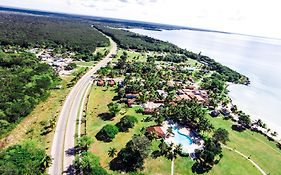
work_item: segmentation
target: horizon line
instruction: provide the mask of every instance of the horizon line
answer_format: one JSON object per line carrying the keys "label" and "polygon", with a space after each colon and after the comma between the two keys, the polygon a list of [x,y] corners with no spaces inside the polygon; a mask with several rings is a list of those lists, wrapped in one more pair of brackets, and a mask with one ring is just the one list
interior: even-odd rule
{"label": "horizon line", "polygon": [[[135,22],[141,24],[149,24],[161,26],[172,27],[178,28],[176,29],[170,29],[173,30],[189,30],[205,32],[210,32],[226,34],[231,34],[245,36],[255,37],[260,38],[277,40],[281,40],[281,38],[264,36],[247,34],[243,33],[230,32],[226,31],[203,28],[192,27],[180,25],[171,24],[154,22],[144,21],[127,19],[121,18],[107,17],[101,16],[89,15],[74,13],[70,13],[53,11],[43,10],[28,8],[21,8],[17,7],[7,6],[0,5],[0,11],[5,11],[11,10],[9,11],[20,10],[25,11],[25,13],[31,14],[35,14],[31,11],[35,12],[48,13],[56,15],[60,15],[79,16],[86,17],[101,18],[119,22],[125,21],[130,22]],[[17,12],[19,13],[23,13],[24,15],[24,12]],[[166,29],[161,29],[161,28],[159,29],[164,30]],[[145,26],[144,29],[145,31]]]}

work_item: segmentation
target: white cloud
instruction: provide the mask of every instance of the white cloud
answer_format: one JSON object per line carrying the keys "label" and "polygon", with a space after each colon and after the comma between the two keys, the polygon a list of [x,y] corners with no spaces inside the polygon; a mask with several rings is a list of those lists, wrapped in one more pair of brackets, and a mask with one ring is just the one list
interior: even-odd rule
{"label": "white cloud", "polygon": [[256,35],[281,38],[281,27],[278,23],[281,12],[278,8],[280,4],[278,0],[235,0],[230,1],[222,0],[156,0],[39,0],[1,0],[0,5],[44,10],[60,12],[72,13],[89,15],[110,17],[146,21],[180,25],[212,29],[233,32]]}

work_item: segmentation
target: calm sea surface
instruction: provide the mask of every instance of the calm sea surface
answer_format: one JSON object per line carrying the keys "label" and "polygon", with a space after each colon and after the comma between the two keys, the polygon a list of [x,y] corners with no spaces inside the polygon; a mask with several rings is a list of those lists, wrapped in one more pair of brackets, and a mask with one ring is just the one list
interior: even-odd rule
{"label": "calm sea surface", "polygon": [[210,32],[184,30],[162,31],[151,31],[139,29],[131,29],[131,31],[149,36],[151,37],[170,42],[186,49],[197,53],[201,51],[203,55],[206,55],[227,66],[249,77],[251,82],[250,86],[238,85],[233,85],[229,87],[230,92],[229,94],[233,101],[238,107],[238,108],[251,115],[252,119],[260,118],[273,130],[277,131],[281,137],[281,40],[238,35],[232,34],[226,34]]}

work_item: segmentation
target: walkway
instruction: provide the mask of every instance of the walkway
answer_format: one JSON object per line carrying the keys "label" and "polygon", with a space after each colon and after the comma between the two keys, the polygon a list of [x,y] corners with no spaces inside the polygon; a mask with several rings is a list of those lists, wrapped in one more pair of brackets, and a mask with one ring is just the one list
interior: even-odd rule
{"label": "walkway", "polygon": [[223,145],[221,146],[231,151],[233,151],[240,155],[252,163],[261,173],[261,174],[266,175],[268,174],[256,163],[252,160],[251,160],[249,156],[247,156],[240,152],[235,149],[232,148],[225,145]]}

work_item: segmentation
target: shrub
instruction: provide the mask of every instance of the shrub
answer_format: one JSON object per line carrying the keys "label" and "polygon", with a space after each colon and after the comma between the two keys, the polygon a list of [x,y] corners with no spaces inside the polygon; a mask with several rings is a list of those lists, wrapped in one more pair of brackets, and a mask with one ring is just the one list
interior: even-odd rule
{"label": "shrub", "polygon": [[119,131],[118,132],[118,127],[117,127],[114,125],[108,124],[106,125],[97,133],[96,138],[99,140],[103,141],[108,142],[112,141],[115,137],[115,136]]}
{"label": "shrub", "polygon": [[116,124],[116,125],[119,129],[119,131],[124,132],[128,131],[130,129],[128,128],[133,128],[135,124],[136,123],[138,122],[137,118],[133,116],[127,115],[125,116],[121,119],[119,123]]}

